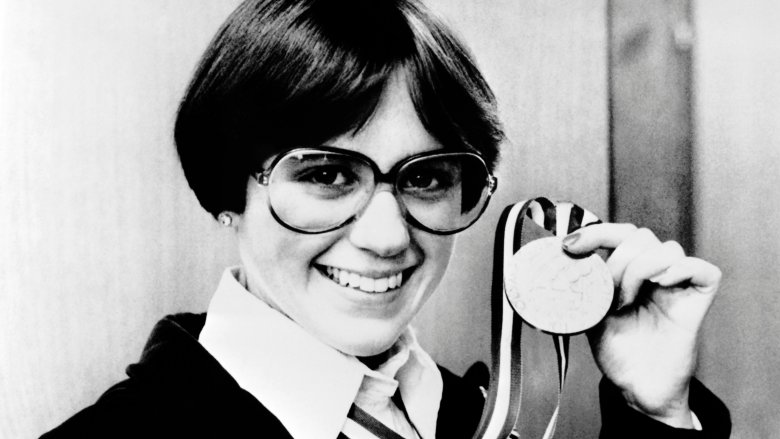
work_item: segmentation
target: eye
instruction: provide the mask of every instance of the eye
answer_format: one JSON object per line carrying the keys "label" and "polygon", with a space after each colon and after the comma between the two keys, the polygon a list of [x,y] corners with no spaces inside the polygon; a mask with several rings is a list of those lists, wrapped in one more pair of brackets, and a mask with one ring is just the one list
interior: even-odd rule
{"label": "eye", "polygon": [[417,162],[402,171],[399,180],[399,188],[405,191],[422,191],[429,192],[450,190],[459,180],[460,168],[448,162],[436,159]]}
{"label": "eye", "polygon": [[332,186],[334,187],[347,186],[355,182],[356,179],[353,173],[349,169],[335,165],[322,165],[311,167],[300,173],[297,180],[301,182],[314,184],[324,186]]}
{"label": "eye", "polygon": [[403,192],[418,198],[438,198],[452,191],[457,184],[456,179],[452,174],[445,169],[429,168],[415,170],[408,174],[400,181],[399,188]]}
{"label": "eye", "polygon": [[411,163],[400,171],[397,186],[398,190],[407,196],[420,201],[429,202],[438,202],[448,198],[458,191],[461,184],[461,167],[459,163],[446,157],[433,157]]}
{"label": "eye", "polygon": [[405,189],[420,190],[434,190],[440,186],[440,180],[434,173],[429,170],[421,170],[407,176],[403,183],[402,187]]}
{"label": "eye", "polygon": [[310,171],[307,177],[310,181],[318,184],[329,185],[337,185],[347,183],[347,178],[342,170],[335,169],[335,167],[319,167]]}

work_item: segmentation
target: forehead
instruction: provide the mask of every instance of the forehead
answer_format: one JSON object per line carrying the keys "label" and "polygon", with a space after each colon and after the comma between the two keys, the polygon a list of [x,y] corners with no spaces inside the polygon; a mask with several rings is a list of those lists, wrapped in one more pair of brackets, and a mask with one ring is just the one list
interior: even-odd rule
{"label": "forehead", "polygon": [[444,148],[441,144],[426,130],[418,116],[413,104],[403,72],[398,72],[390,78],[374,113],[364,126],[356,132],[347,133],[330,140],[328,145],[359,152],[367,156],[375,162],[383,172],[387,172],[396,162],[415,154]]}

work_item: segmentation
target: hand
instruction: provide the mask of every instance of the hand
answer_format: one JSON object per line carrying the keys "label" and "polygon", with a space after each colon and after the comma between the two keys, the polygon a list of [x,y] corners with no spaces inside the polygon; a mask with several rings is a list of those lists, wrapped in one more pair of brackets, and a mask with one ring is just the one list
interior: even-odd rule
{"label": "hand", "polygon": [[606,377],[621,389],[628,404],[635,409],[670,425],[680,428],[693,428],[688,401],[689,384],[695,368],[698,346],[698,333],[719,285],[721,273],[717,267],[701,259],[686,256],[681,246],[673,241],[661,243],[649,229],[639,229],[630,224],[599,224],[586,227],[568,236],[564,241],[564,249],[571,254],[586,254],[600,248],[614,250],[606,261],[617,290],[617,307],[597,326],[588,332],[591,347],[597,364]]}

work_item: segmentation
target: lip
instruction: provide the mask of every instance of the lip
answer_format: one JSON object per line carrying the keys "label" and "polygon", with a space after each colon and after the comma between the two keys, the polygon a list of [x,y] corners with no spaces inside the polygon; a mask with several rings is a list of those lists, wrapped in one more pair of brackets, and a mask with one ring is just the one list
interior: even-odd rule
{"label": "lip", "polygon": [[[319,264],[314,264],[315,269],[324,277],[339,287],[369,295],[379,295],[396,292],[406,285],[411,277],[417,266],[413,266],[405,269],[401,268],[397,269],[388,269],[378,270],[374,269],[368,270],[353,270],[334,266]],[[379,291],[368,291],[363,287],[360,286],[346,285],[333,278],[331,274],[334,269],[340,272],[346,272],[351,274],[355,274],[372,282],[378,280],[385,284]],[[387,287],[385,280],[400,275],[401,283],[397,286],[393,286],[392,281]]]}

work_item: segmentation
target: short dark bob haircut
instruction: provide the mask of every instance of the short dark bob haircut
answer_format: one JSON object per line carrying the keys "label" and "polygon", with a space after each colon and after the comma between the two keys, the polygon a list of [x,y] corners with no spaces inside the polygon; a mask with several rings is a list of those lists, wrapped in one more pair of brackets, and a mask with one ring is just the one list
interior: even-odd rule
{"label": "short dark bob haircut", "polygon": [[244,213],[248,179],[268,157],[281,151],[300,146],[315,146],[348,132],[356,132],[369,120],[390,77],[399,69],[403,71],[416,112],[426,130],[446,148],[476,151],[482,155],[492,170],[497,163],[499,145],[504,137],[496,112],[495,98],[467,49],[447,27],[415,0],[246,0],[233,12],[219,30],[203,56],[180,106],[175,126],[175,140],[184,174],[202,206],[215,217],[222,211]]}

